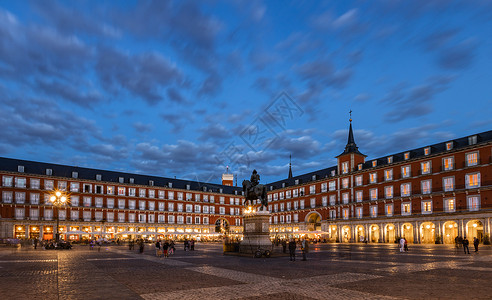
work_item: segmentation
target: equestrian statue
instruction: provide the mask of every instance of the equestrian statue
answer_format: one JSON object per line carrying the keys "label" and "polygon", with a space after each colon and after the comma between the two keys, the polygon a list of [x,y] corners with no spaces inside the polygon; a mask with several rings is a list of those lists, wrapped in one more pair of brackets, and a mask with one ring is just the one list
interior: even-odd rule
{"label": "equestrian statue", "polygon": [[246,205],[247,201],[250,201],[250,205],[254,200],[258,200],[261,204],[260,210],[266,210],[268,205],[267,194],[267,189],[265,185],[259,184],[260,176],[255,169],[251,176],[251,181],[245,180],[243,182],[243,188],[245,199],[243,205]]}

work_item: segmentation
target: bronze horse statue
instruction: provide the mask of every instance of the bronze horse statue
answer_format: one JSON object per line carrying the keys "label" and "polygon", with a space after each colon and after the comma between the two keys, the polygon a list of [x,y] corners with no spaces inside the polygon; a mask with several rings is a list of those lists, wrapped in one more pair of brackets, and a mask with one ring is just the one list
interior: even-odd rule
{"label": "bronze horse statue", "polygon": [[243,183],[243,189],[245,197],[245,199],[243,205],[247,205],[246,204],[249,200],[252,205],[253,201],[258,199],[260,201],[261,205],[260,209],[265,210],[267,209],[268,202],[267,197],[267,189],[265,185],[259,184],[252,186],[251,182],[248,180],[244,180]]}

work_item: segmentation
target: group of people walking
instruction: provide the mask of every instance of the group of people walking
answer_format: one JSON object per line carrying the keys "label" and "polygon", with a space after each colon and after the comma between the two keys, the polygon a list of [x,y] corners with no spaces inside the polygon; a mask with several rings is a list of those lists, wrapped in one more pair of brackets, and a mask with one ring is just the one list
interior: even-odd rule
{"label": "group of people walking", "polygon": [[[304,239],[296,241],[295,239],[291,239],[288,244],[288,246],[290,257],[290,261],[295,261],[297,244],[299,243],[299,244],[301,248],[302,256],[302,260],[305,261],[307,260],[307,254],[309,251],[309,244],[308,240]],[[285,240],[282,244],[285,251],[286,245],[287,247],[286,242]]]}
{"label": "group of people walking", "polygon": [[[455,246],[457,250],[463,246],[464,253],[466,254],[470,254],[469,247],[469,241],[466,237],[466,235],[463,239],[461,236],[457,236],[455,239]],[[474,236],[473,243],[475,250],[475,252],[478,252],[478,247],[480,242],[478,238]]]}
{"label": "group of people walking", "polygon": [[167,241],[169,240],[166,240],[163,242],[159,240],[155,243],[156,256],[158,257],[162,257],[163,256],[167,258],[170,255],[174,254],[175,250],[175,244],[173,240]]}

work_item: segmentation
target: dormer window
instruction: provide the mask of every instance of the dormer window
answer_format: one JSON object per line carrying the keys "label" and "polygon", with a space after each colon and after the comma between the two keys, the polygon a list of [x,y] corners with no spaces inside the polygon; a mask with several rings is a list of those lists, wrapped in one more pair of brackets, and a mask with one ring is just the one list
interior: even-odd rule
{"label": "dormer window", "polygon": [[446,150],[448,151],[453,149],[453,142],[447,142],[446,145]]}
{"label": "dormer window", "polygon": [[429,155],[431,151],[430,147],[426,147],[425,149],[424,147],[424,155]]}
{"label": "dormer window", "polygon": [[285,188],[286,184],[284,183],[282,183],[282,188]]}
{"label": "dormer window", "polygon": [[477,143],[477,135],[472,136],[468,137],[468,143],[469,145],[473,145]]}
{"label": "dormer window", "polygon": [[19,165],[18,168],[18,172],[23,173],[24,171],[24,166]]}
{"label": "dormer window", "polygon": [[219,193],[223,193],[223,189],[221,187],[219,190]]}
{"label": "dormer window", "polygon": [[130,178],[129,181],[130,184],[134,184],[134,178]]}
{"label": "dormer window", "polygon": [[274,190],[273,189],[273,186],[270,186],[270,191]]}
{"label": "dormer window", "polygon": [[149,180],[149,186],[154,186],[154,181],[153,180]]}
{"label": "dormer window", "polygon": [[393,162],[393,157],[391,156],[387,158],[388,164],[394,163]]}
{"label": "dormer window", "polygon": [[296,186],[297,185],[299,184],[299,180],[297,178],[295,181]]}
{"label": "dormer window", "polygon": [[316,179],[316,175],[313,175],[312,178],[313,181],[317,180]]}
{"label": "dormer window", "polygon": [[52,169],[46,169],[46,175],[51,176],[52,174]]}
{"label": "dormer window", "polygon": [[405,154],[404,152],[404,160],[408,160],[410,157],[410,152],[406,152]]}
{"label": "dormer window", "polygon": [[335,170],[332,170],[331,172],[331,176],[335,176],[336,172],[335,174]]}
{"label": "dormer window", "polygon": [[97,174],[96,177],[96,179],[97,181],[101,181],[102,177],[102,175],[101,174]]}
{"label": "dormer window", "polygon": [[124,178],[123,177],[119,177],[118,181],[119,179],[119,183],[124,183]]}
{"label": "dormer window", "polygon": [[72,172],[72,178],[78,178],[78,172],[74,172],[76,171]]}
{"label": "dormer window", "polygon": [[349,171],[349,166],[348,162],[343,162],[342,165],[342,174],[347,174]]}
{"label": "dormer window", "polygon": [[358,164],[358,170],[362,170],[363,166],[363,164]]}
{"label": "dormer window", "polygon": [[190,190],[190,185],[188,183],[186,186],[187,191],[188,190]]}
{"label": "dormer window", "polygon": [[234,191],[236,196],[237,194],[238,196],[238,191],[237,190]]}
{"label": "dormer window", "polygon": [[372,167],[376,167],[377,165],[377,160],[373,160],[372,163]]}
{"label": "dormer window", "polygon": [[169,182],[168,185],[171,189],[172,187],[172,182]]}

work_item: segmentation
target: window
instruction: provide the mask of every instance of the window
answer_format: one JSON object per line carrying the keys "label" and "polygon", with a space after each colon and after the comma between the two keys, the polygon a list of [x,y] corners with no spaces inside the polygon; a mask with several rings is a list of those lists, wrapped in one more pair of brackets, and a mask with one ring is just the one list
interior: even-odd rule
{"label": "window", "polygon": [[136,195],[136,189],[134,188],[130,188],[128,189],[129,191],[128,195],[132,197],[135,197]]}
{"label": "window", "polygon": [[294,214],[293,217],[294,222],[297,223],[298,221],[298,214]]}
{"label": "window", "polygon": [[186,201],[191,201],[192,199],[193,194],[191,193],[186,193]]}
{"label": "window", "polygon": [[103,204],[103,198],[97,197],[95,199],[95,203],[96,207],[101,208],[102,208]]}
{"label": "window", "polygon": [[405,184],[401,184],[401,195],[402,197],[406,196],[410,196],[411,192],[411,187],[410,183],[403,183]]}
{"label": "window", "polygon": [[349,202],[349,193],[344,193],[343,192],[342,197],[343,204],[348,204]]}
{"label": "window", "polygon": [[327,183],[325,182],[326,183],[322,183],[321,186],[321,192],[326,192],[327,190]]}
{"label": "window", "polygon": [[315,185],[311,185],[310,188],[310,194],[315,194],[316,193],[316,189]]}
{"label": "window", "polygon": [[97,181],[101,181],[102,179],[102,175],[100,174],[96,174],[96,179]]}
{"label": "window", "polygon": [[[45,209],[44,212],[44,216],[45,220],[52,220],[53,216],[53,210],[49,209]],[[90,221],[90,218],[89,219]]]}
{"label": "window", "polygon": [[165,209],[165,202],[159,202],[158,205],[158,210],[160,211],[164,211]]}
{"label": "window", "polygon": [[368,190],[370,191],[370,199],[373,200],[377,200],[378,198],[378,190],[376,188]]}
{"label": "window", "polygon": [[300,200],[300,209],[304,209],[305,205],[304,207],[305,201],[304,200]]}
{"label": "window", "polygon": [[296,189],[294,190],[293,191],[293,197],[298,197],[298,190]]}
{"label": "window", "polygon": [[336,210],[330,210],[330,218],[331,220],[335,220],[336,218]]}
{"label": "window", "polygon": [[329,196],[330,198],[330,205],[336,205],[336,195],[331,195]]}
{"label": "window", "polygon": [[201,222],[200,221],[200,217],[195,217],[195,224],[200,224]]}
{"label": "window", "polygon": [[138,215],[139,219],[139,223],[146,223],[146,215],[144,214],[140,214]]}
{"label": "window", "polygon": [[114,200],[113,198],[109,198],[106,200],[107,204],[107,208],[114,208]]}
{"label": "window", "polygon": [[40,194],[36,193],[31,193],[30,196],[30,204],[36,205],[39,204],[40,196]]}
{"label": "window", "polygon": [[349,210],[348,208],[344,208],[342,211],[342,218],[345,220],[349,219]]}
{"label": "window", "polygon": [[472,188],[476,188],[480,187],[480,174],[478,171],[477,173],[467,174],[465,176],[465,184],[467,189]]}
{"label": "window", "polygon": [[70,203],[72,207],[76,207],[79,206],[79,196],[71,196],[70,199]]}
{"label": "window", "polygon": [[133,223],[135,222],[135,214],[133,213],[129,213],[128,216],[128,222]]}
{"label": "window", "polygon": [[80,184],[76,182],[71,182],[70,185],[70,191],[73,192],[79,192]]}
{"label": "window", "polygon": [[377,160],[373,160],[372,163],[372,167],[376,167],[377,165]]}
{"label": "window", "polygon": [[123,199],[119,199],[118,202],[118,208],[123,209],[125,208],[125,200]]}
{"label": "window", "polygon": [[385,189],[385,198],[388,199],[392,199],[393,197],[393,186],[386,186]]}
{"label": "window", "polygon": [[[291,191],[289,190],[285,192],[287,200],[288,199],[292,198],[291,197]],[[325,184],[326,186],[326,183]]]}
{"label": "window", "polygon": [[139,197],[146,197],[146,189],[139,189]]}
{"label": "window", "polygon": [[90,221],[92,217],[91,211],[83,211],[83,220],[86,221]]}
{"label": "window", "polygon": [[[316,200],[317,199],[313,198],[309,201],[311,201],[311,207],[315,207],[316,205]],[[284,211],[284,203],[280,203],[280,211]]]}
{"label": "window", "polygon": [[189,204],[187,204],[186,207],[186,212],[193,212],[193,205]]}
{"label": "window", "polygon": [[348,188],[349,186],[349,178],[343,178],[342,181],[342,187],[344,188]]}
{"label": "window", "polygon": [[125,213],[118,213],[118,222],[125,222]]}
{"label": "window", "polygon": [[370,215],[372,218],[376,218],[378,214],[378,206],[374,205],[372,206],[370,206]]}
{"label": "window", "polygon": [[478,164],[478,152],[473,152],[471,153],[467,153],[466,156],[466,166],[474,166]]}
{"label": "window", "polygon": [[411,203],[402,203],[401,214],[404,216],[411,215]]}
{"label": "window", "polygon": [[16,203],[22,204],[25,203],[25,193],[23,192],[16,192],[15,195],[15,199]]}
{"label": "window", "polygon": [[429,155],[431,152],[431,148],[430,147],[426,147],[425,149],[424,147],[424,155]]}
{"label": "window", "polygon": [[385,213],[387,217],[393,216],[394,210],[394,206],[391,202],[391,204],[386,204],[385,207]]}
{"label": "window", "polygon": [[96,211],[95,214],[95,221],[101,221],[103,218],[103,213],[99,211]]}
{"label": "window", "polygon": [[173,210],[174,212],[174,203],[168,203],[168,211],[172,212]]}
{"label": "window", "polygon": [[148,197],[151,198],[155,198],[155,190],[148,190]]}
{"label": "window", "polygon": [[444,200],[444,211],[447,212],[455,212],[456,208],[455,202],[455,198],[448,198]]}
{"label": "window", "polygon": [[347,174],[349,169],[349,163],[347,162],[343,162],[342,165],[342,174]]}
{"label": "window", "polygon": [[25,215],[25,209],[23,208],[16,208],[15,211],[15,219],[24,219]]}
{"label": "window", "polygon": [[407,178],[411,176],[411,169],[410,165],[406,165],[408,166],[403,166],[401,169],[402,178]]}
{"label": "window", "polygon": [[168,199],[173,200],[174,198],[174,192],[170,191],[168,191]]}
{"label": "window", "polygon": [[377,173],[375,172],[373,173],[371,173],[369,174],[370,178],[370,183],[376,183],[377,181]]}
{"label": "window", "polygon": [[447,142],[446,145],[446,150],[448,151],[453,149],[453,142]]}
{"label": "window", "polygon": [[361,191],[356,191],[355,194],[356,198],[356,202],[362,202],[363,200],[363,192]]}
{"label": "window", "polygon": [[124,196],[126,193],[125,187],[118,187],[118,195],[120,195]]}
{"label": "window", "polygon": [[273,207],[274,212],[278,212],[278,204],[274,204],[274,209]]}
{"label": "window", "polygon": [[129,183],[134,184],[134,178],[129,178]]}
{"label": "window", "polygon": [[141,210],[145,210],[146,208],[146,201],[142,200],[140,200],[139,203],[139,209]]}
{"label": "window", "polygon": [[336,182],[334,181],[330,181],[329,184],[329,191],[334,191],[336,188]]}
{"label": "window", "polygon": [[72,172],[72,178],[78,178],[78,172]]}
{"label": "window", "polygon": [[103,194],[103,186],[99,185],[96,185],[95,188],[95,193],[98,194]]}
{"label": "window", "polygon": [[468,143],[469,145],[473,145],[477,143],[477,136],[475,135],[473,136],[468,137]]}
{"label": "window", "polygon": [[159,190],[158,193],[158,198],[160,199],[164,199],[165,197],[165,191],[161,190]]}
{"label": "window", "polygon": [[425,200],[427,201],[422,201],[421,204],[422,207],[421,208],[422,214],[428,214],[432,213],[432,201],[430,200]]}
{"label": "window", "polygon": [[26,186],[26,178],[22,178],[16,177],[15,180],[15,186],[19,188],[25,188]]}
{"label": "window", "polygon": [[[324,206],[324,207],[328,206],[328,198],[327,196],[323,196],[322,199],[322,206]],[[290,203],[287,203],[287,210],[290,210]]]}
{"label": "window", "polygon": [[183,193],[182,192],[178,192],[177,195],[177,199],[179,200],[183,200]]}
{"label": "window", "polygon": [[431,192],[431,180],[423,180],[425,181],[421,181],[421,193],[424,194],[430,194]]}
{"label": "window", "polygon": [[203,217],[203,224],[208,225],[209,223],[209,218],[207,217]]}
{"label": "window", "polygon": [[448,158],[443,158],[443,170],[452,170],[454,167],[454,157],[446,157]]}
{"label": "window", "polygon": [[30,209],[30,219],[33,220],[38,220],[39,216],[39,210],[37,209]]}
{"label": "window", "polygon": [[444,180],[443,181],[444,191],[453,191],[454,189],[454,177],[446,177],[442,179]]}
{"label": "window", "polygon": [[77,211],[71,210],[71,212],[70,216],[71,220],[78,220],[79,218],[79,211]]}
{"label": "window", "polygon": [[129,200],[128,203],[128,208],[131,209],[135,209],[136,207],[136,200]]}
{"label": "window", "polygon": [[384,171],[385,180],[388,181],[393,179],[393,169],[388,169]]}
{"label": "window", "polygon": [[404,160],[408,160],[410,157],[410,152],[406,152],[405,154],[404,152]]}
{"label": "window", "polygon": [[363,216],[363,208],[361,207],[356,207],[355,211],[356,215],[356,219],[357,218],[361,219]]}
{"label": "window", "polygon": [[92,200],[91,197],[83,197],[83,201],[84,207],[90,207],[92,203],[91,204]]}
{"label": "window", "polygon": [[114,187],[112,186],[107,186],[107,194],[112,195],[114,194]]}
{"label": "window", "polygon": [[480,197],[476,195],[472,196],[468,196],[467,198],[468,208],[469,211],[478,211],[480,208]]}
{"label": "window", "polygon": [[44,184],[45,190],[53,190],[54,184],[53,180],[44,180]]}
{"label": "window", "polygon": [[168,223],[173,224],[175,223],[175,216],[171,215],[169,215],[168,218]]}
{"label": "window", "polygon": [[393,163],[393,157],[391,156],[387,158],[388,165],[389,164]]}
{"label": "window", "polygon": [[330,174],[332,175],[330,176],[335,176],[336,172],[335,170],[332,170]]}
{"label": "window", "polygon": [[298,201],[294,201],[294,210],[297,210],[298,208]]}
{"label": "window", "polygon": [[363,164],[358,164],[358,170],[362,170],[363,166]]}
{"label": "window", "polygon": [[30,179],[30,185],[31,189],[39,189],[40,187],[40,180],[38,179]]}
{"label": "window", "polygon": [[302,188],[299,188],[299,194],[300,196],[304,196],[305,195],[304,191],[304,187],[300,187]]}
{"label": "window", "polygon": [[155,208],[155,202],[153,201],[149,201],[148,204],[148,210],[154,210]]}
{"label": "window", "polygon": [[183,212],[183,204],[182,203],[178,203],[177,206],[177,211],[179,212]]}
{"label": "window", "polygon": [[276,193],[274,194],[273,195],[273,201],[277,201],[278,199],[278,194]]}
{"label": "window", "polygon": [[46,175],[51,176],[53,174],[52,169],[46,169]]}
{"label": "window", "polygon": [[201,194],[195,194],[195,201],[200,201],[201,199]]}
{"label": "window", "polygon": [[355,179],[355,185],[357,186],[361,186],[363,183],[363,179],[362,175],[358,175],[360,176],[356,176]]}
{"label": "window", "polygon": [[114,213],[112,212],[106,212],[106,218],[108,222],[114,222]]}
{"label": "window", "polygon": [[422,162],[421,165],[421,174],[429,174],[431,171],[431,165],[430,161],[426,161],[428,162]]}
{"label": "window", "polygon": [[221,215],[225,214],[225,207],[219,207],[219,214],[223,214]]}

